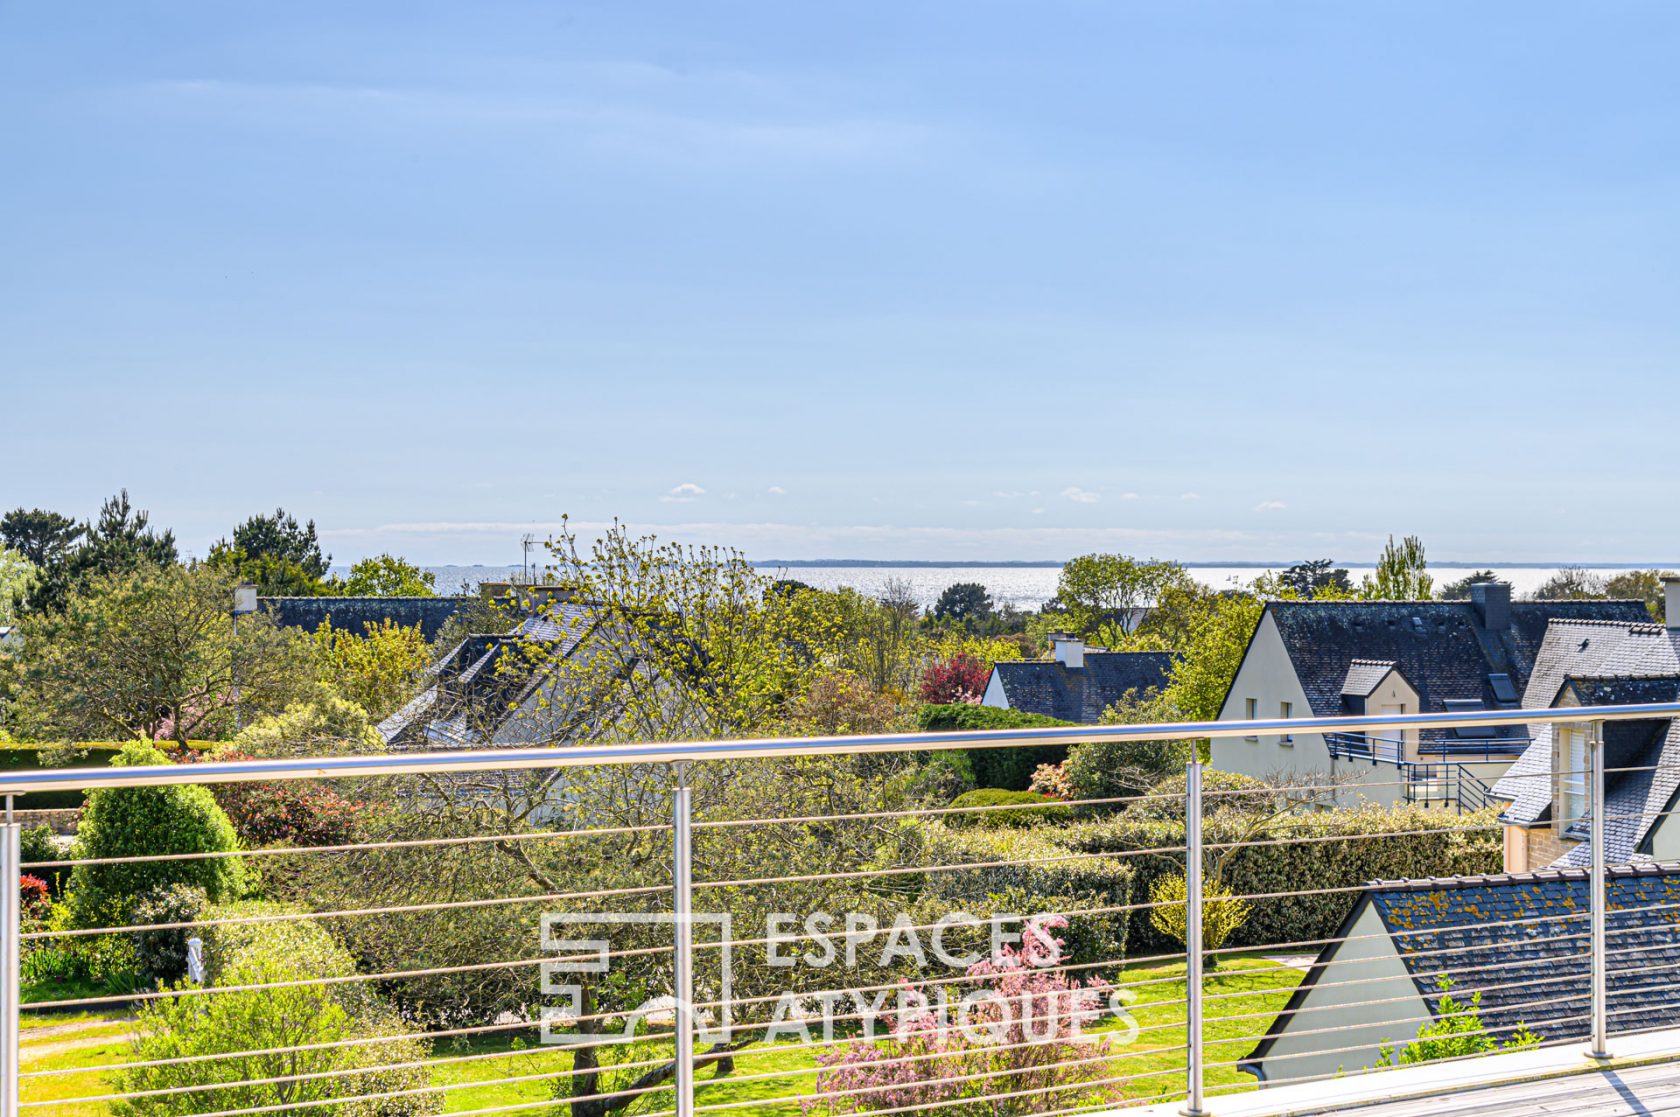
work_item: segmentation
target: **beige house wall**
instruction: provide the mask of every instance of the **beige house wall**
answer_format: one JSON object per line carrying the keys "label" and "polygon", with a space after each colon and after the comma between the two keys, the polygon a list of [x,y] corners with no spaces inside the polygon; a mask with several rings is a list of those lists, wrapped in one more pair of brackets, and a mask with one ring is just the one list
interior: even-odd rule
{"label": "beige house wall", "polygon": [[[1256,718],[1273,719],[1280,717],[1281,702],[1292,703],[1292,717],[1310,717],[1310,706],[1289,659],[1271,612],[1265,612],[1219,715],[1219,721],[1247,720],[1247,699],[1256,699]],[[1211,740],[1211,767],[1260,778],[1279,772],[1330,772],[1330,756],[1321,735],[1305,733],[1292,735],[1292,741],[1274,733],[1253,738],[1221,737]]]}

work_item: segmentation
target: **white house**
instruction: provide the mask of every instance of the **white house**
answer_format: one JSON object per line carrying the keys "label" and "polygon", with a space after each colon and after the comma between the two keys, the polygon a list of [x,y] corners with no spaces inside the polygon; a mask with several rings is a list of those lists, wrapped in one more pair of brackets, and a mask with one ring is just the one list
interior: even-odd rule
{"label": "white house", "polygon": [[[1507,583],[1474,585],[1469,601],[1276,601],[1267,603],[1219,714],[1221,721],[1518,708],[1548,624],[1555,620],[1647,622],[1645,607],[1638,601],[1512,601]],[[1390,804],[1405,801],[1465,809],[1481,808],[1490,786],[1530,744],[1526,726],[1517,718],[1509,726],[1386,734],[1327,735],[1303,733],[1214,738],[1211,748],[1212,767],[1262,778],[1280,772],[1353,773],[1363,799]]]}
{"label": "white house", "polygon": [[[1524,707],[1574,707],[1680,701],[1680,629],[1652,623],[1556,622],[1549,627],[1524,699]],[[1550,865],[1588,864],[1588,723],[1575,724],[1536,724],[1531,728],[1532,743],[1491,792],[1503,806],[1505,865],[1510,872]],[[1680,827],[1671,816],[1680,800],[1680,722],[1664,719],[1605,723],[1604,727],[1606,858],[1611,864],[1680,858]],[[1680,581],[1667,585],[1669,623],[1680,624]]]}

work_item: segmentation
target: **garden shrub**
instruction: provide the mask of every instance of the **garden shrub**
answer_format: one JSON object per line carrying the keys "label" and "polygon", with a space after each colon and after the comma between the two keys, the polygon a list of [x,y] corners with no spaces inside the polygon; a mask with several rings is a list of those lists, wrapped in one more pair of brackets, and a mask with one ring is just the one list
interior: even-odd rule
{"label": "garden shrub", "polygon": [[[964,750],[977,784],[982,787],[1028,790],[1036,767],[1045,764],[1058,764],[1068,755],[1066,745],[1014,748],[992,748]],[[1075,723],[1013,709],[959,703],[922,705],[917,711],[917,726],[923,732],[957,731],[989,729],[1071,726]]]}
{"label": "garden shrub", "polygon": [[[187,938],[203,932],[194,928],[161,928],[130,932],[141,974],[148,980],[156,982],[173,982],[185,976],[187,969]],[[161,924],[195,922],[203,919],[208,906],[208,898],[202,888],[176,883],[153,888],[135,903],[131,919],[135,924]]]}
{"label": "garden shrub", "polygon": [[237,753],[245,757],[306,756],[378,753],[386,750],[385,742],[363,707],[336,694],[324,686],[319,686],[309,700],[291,703],[280,713],[258,719],[245,728],[230,744],[222,746],[216,752],[216,759],[225,759],[227,753]]}
{"label": "garden shrub", "polygon": [[[426,1090],[430,1077],[426,1067],[393,1067],[426,1060],[430,1047],[423,1041],[398,1037],[408,1030],[363,982],[324,985],[295,985],[210,995],[161,998],[142,1007],[129,1048],[135,1062],[170,1060],[163,1066],[132,1066],[115,1073],[118,1089],[126,1093],[175,1089],[183,1092],[132,1098],[112,1106],[117,1117],[172,1117],[215,1110],[281,1107],[290,1112],[331,1112],[358,1117],[416,1117],[441,1111],[443,1095]],[[258,985],[348,975],[355,970],[349,955],[312,921],[301,919],[206,928],[205,952],[209,982],[223,986]],[[286,914],[276,905],[250,904],[212,908],[214,918]],[[273,1049],[276,1053],[182,1062],[178,1058]],[[325,1047],[342,1039],[391,1036],[375,1043]],[[315,1111],[308,1103],[328,1099],[351,1099]],[[318,1074],[323,1076],[280,1082],[262,1081],[276,1077]],[[407,1095],[388,1099],[374,1096],[394,1092]]]}
{"label": "garden shrub", "polygon": [[25,873],[19,874],[20,906],[22,920],[27,923],[39,922],[45,917],[50,907],[50,895],[47,883],[41,878]]}
{"label": "garden shrub", "polygon": [[819,1069],[811,1098],[800,1101],[803,1114],[857,1114],[947,1109],[960,1102],[955,1112],[1007,1117],[1058,1107],[1110,1107],[1121,1097],[1110,1076],[1110,1038],[1082,1035],[1081,1026],[1100,1018],[1106,987],[1099,978],[1074,979],[1054,968],[1068,961],[1054,933],[1062,921],[1052,920],[1026,929],[1020,949],[1008,946],[966,971],[992,996],[979,1002],[966,1027],[956,1027],[949,1016],[930,1010],[888,1014],[883,1035],[855,1039],[840,1047],[826,1047],[814,1056]]}
{"label": "garden shrub", "polygon": [[1022,827],[1066,822],[1072,818],[1072,808],[1058,804],[1050,797],[1031,791],[1017,791],[994,788],[984,788],[966,792],[956,797],[950,805],[955,808],[1015,807],[1027,804],[1048,804],[1037,808],[987,810],[971,813],[940,816],[946,825],[960,828],[971,826],[990,828],[997,827]]}
{"label": "garden shrub", "polygon": [[[45,826],[25,827],[20,838],[21,858],[25,870],[43,862],[51,862],[65,859],[51,829]],[[61,891],[63,882],[68,875],[68,870],[63,868],[33,868],[33,874],[43,880],[54,895]]]}
{"label": "garden shrub", "polygon": [[[1203,879],[1201,891],[1203,902],[1201,924],[1203,949],[1210,952],[1220,950],[1242,926],[1253,908],[1247,901],[1233,896],[1221,884]],[[1150,886],[1148,896],[1150,904],[1149,919],[1154,930],[1181,946],[1187,946],[1188,919],[1187,914],[1188,881],[1181,872],[1157,876]],[[1218,956],[1207,957],[1208,969],[1218,968]]]}
{"label": "garden shrub", "polygon": [[[1280,818],[1259,837],[1267,841],[1295,838],[1305,841],[1251,846],[1237,851],[1226,864],[1223,883],[1233,895],[1244,896],[1311,889],[1329,890],[1356,887],[1372,881],[1498,872],[1502,864],[1501,834],[1494,811],[1462,815],[1415,806],[1387,807],[1372,805],[1348,809],[1312,811]],[[1251,901],[1252,914],[1228,944],[1238,948],[1331,937],[1359,896],[1355,891],[1322,891],[1317,894]],[[1042,839],[1076,851],[1103,852],[1182,847],[1185,841],[1184,820],[1144,818],[1129,810],[1116,817],[1044,831]],[[1159,875],[1183,873],[1183,855],[1140,855],[1126,860],[1136,873],[1135,892],[1146,896]],[[1204,820],[1204,842],[1212,844],[1244,839],[1251,823],[1243,811],[1210,813]],[[1171,952],[1177,945],[1151,927],[1146,911],[1132,921],[1130,939],[1133,949],[1151,954]],[[1400,838],[1379,835],[1422,830]]]}
{"label": "garden shrub", "polygon": [[[1239,773],[1203,768],[1203,816],[1226,810],[1252,811],[1261,810],[1269,813],[1273,809],[1273,798],[1262,791],[1268,786],[1264,781]],[[1137,801],[1126,806],[1128,816],[1135,819],[1176,819],[1182,821],[1184,817],[1187,775],[1180,773],[1157,782]],[[1228,792],[1253,792],[1253,794],[1223,794]]]}
{"label": "garden shrub", "polygon": [[[265,781],[215,784],[210,790],[216,802],[229,817],[242,844],[248,848],[275,845],[313,846],[347,844],[353,837],[359,805],[328,784],[311,781]],[[252,757],[236,751],[219,754],[218,760],[244,760]]]}
{"label": "garden shrub", "polygon": [[[935,823],[927,825],[927,847],[920,855],[923,865],[946,865],[1009,862],[1013,864],[930,872],[923,877],[925,895],[943,902],[950,911],[967,910],[981,915],[994,910],[1023,915],[1103,908],[1122,908],[1132,902],[1135,875],[1126,857],[1070,856],[1069,848],[1054,841],[1050,832],[1039,828],[951,829]],[[1104,961],[1123,957],[1127,947],[1128,921],[1125,911],[1109,914],[1072,916],[1066,934],[1068,954],[1077,962]]]}
{"label": "garden shrub", "polygon": [[[206,788],[193,785],[103,788],[90,793],[73,850],[76,858],[116,858],[146,855],[227,852],[238,848],[234,826]],[[244,886],[245,875],[238,857],[210,858],[75,866],[68,888],[72,927],[112,926],[126,923],[138,897],[160,886],[178,883],[201,887],[213,903],[238,898]],[[149,743],[137,742],[126,746],[115,763],[120,766],[168,764],[163,754]]]}

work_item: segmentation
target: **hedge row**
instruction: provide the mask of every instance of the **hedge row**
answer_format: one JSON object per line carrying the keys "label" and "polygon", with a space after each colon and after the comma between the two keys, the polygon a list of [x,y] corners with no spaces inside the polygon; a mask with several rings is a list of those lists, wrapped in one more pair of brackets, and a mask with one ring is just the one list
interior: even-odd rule
{"label": "hedge row", "polygon": [[[122,749],[124,742],[87,742],[40,744],[16,744],[8,742],[0,746],[0,771],[28,771],[46,768],[93,769],[106,768]],[[66,789],[56,791],[28,793],[17,797],[16,808],[30,810],[77,809],[84,807],[87,793],[85,789]],[[214,747],[216,742],[188,741],[188,747],[201,750]]]}
{"label": "hedge row", "polygon": [[[926,825],[922,865],[980,865],[984,867],[929,872],[923,877],[924,895],[938,899],[954,910],[984,911],[1009,910],[1021,915],[1125,907],[1136,893],[1134,870],[1126,857],[1076,856],[1058,837],[1058,828],[953,829],[937,822]],[[1127,946],[1128,921],[1123,912],[1105,915],[1073,917],[1064,933],[1071,962],[1094,962],[1123,957]]]}
{"label": "hedge row", "polygon": [[[1224,882],[1233,893],[1249,896],[1314,889],[1316,894],[1252,901],[1253,914],[1230,941],[1230,946],[1260,946],[1332,937],[1359,897],[1358,887],[1372,881],[1500,872],[1502,862],[1501,834],[1494,811],[1461,815],[1416,806],[1393,808],[1370,806],[1289,816],[1270,825],[1259,840],[1299,839],[1281,844],[1252,845],[1236,851],[1226,866]],[[1046,833],[1059,847],[1080,852],[1119,852],[1184,846],[1185,831],[1182,819],[1134,818],[1127,813],[1111,819],[1074,825]],[[1183,872],[1183,855],[1144,854],[1128,858],[1134,896],[1145,897],[1159,875]],[[1151,928],[1146,910],[1132,918],[1130,940],[1135,951],[1149,955],[1182,949]],[[1213,814],[1204,821],[1204,841],[1210,845],[1243,839],[1248,823],[1236,812]]]}
{"label": "hedge row", "polygon": [[[972,749],[963,751],[977,787],[1028,790],[1034,770],[1041,764],[1060,764],[1067,754],[1066,746]],[[966,704],[926,704],[917,709],[917,725],[924,732],[960,731],[991,729],[1072,726],[1076,723],[1014,709]]]}

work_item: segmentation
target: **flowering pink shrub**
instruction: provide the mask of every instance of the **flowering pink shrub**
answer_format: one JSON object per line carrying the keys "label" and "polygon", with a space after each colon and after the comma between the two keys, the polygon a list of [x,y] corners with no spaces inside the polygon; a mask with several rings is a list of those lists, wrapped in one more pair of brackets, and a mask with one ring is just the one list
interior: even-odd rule
{"label": "flowering pink shrub", "polygon": [[1107,984],[1094,977],[1083,986],[1050,969],[1060,964],[1064,942],[1050,932],[1068,924],[1056,915],[1026,922],[1020,949],[1008,946],[967,969],[980,987],[947,1011],[933,1007],[921,989],[907,984],[900,993],[901,1012],[888,1017],[888,1032],[816,1054],[819,1067],[814,1099],[802,1101],[803,1111],[845,1114],[911,1108],[973,1097],[973,1104],[941,1105],[941,1110],[963,1117],[1001,1117],[1107,1103],[1118,1097],[1108,1075],[1110,1048],[1108,1039],[1082,1040],[1079,1029],[1100,1016]]}
{"label": "flowering pink shrub", "polygon": [[919,696],[924,703],[943,705],[952,704],[978,705],[983,697],[990,674],[990,668],[980,659],[965,653],[931,663],[924,672],[920,685]]}

